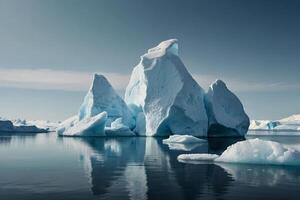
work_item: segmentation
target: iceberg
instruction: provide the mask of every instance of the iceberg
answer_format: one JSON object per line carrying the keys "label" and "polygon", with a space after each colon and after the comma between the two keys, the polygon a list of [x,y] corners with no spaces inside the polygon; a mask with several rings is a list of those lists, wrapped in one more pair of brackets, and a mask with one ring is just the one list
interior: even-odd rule
{"label": "iceberg", "polygon": [[130,129],[133,129],[135,125],[135,121],[132,115],[130,110],[126,104],[123,100],[115,91],[111,85],[106,78],[102,75],[95,74],[92,84],[80,107],[78,115],[76,115],[62,122],[57,130],[58,135],[63,136],[135,136],[134,132]]}
{"label": "iceberg", "polygon": [[187,134],[195,136],[206,136],[208,122],[204,102],[204,91],[192,77],[179,57],[178,50],[178,44],[176,39],[172,39],[161,42],[158,46],[151,49],[141,57],[139,64],[134,68],[128,85],[125,94],[125,101],[133,111],[137,122],[137,128],[135,130],[138,135],[155,136],[167,136],[172,134]]}
{"label": "iceberg", "polygon": [[300,166],[300,152],[292,148],[286,147],[279,143],[271,141],[267,141],[256,138],[238,142],[228,147],[220,156],[213,154],[182,154],[177,157],[179,161],[191,160],[196,161],[209,161],[229,163],[257,164],[268,165],[283,165]]}
{"label": "iceberg", "polygon": [[113,121],[120,118],[122,119],[122,123],[130,128],[134,128],[134,120],[130,111],[126,104],[123,100],[116,92],[106,78],[102,75],[95,74],[94,77],[93,82],[80,108],[78,115],[80,120],[90,117],[92,117],[104,111],[107,113],[107,126],[110,126]]}
{"label": "iceberg", "polygon": [[87,117],[81,120],[80,120],[78,116],[73,117],[63,122],[62,127],[58,128],[57,131],[58,135],[63,136],[105,136],[105,130],[104,132],[106,122],[107,120],[107,114],[106,112],[102,112],[92,117]]}
{"label": "iceberg", "polygon": [[163,142],[164,143],[174,143],[189,144],[193,143],[206,142],[206,140],[202,139],[200,139],[196,137],[189,135],[171,135],[168,139],[164,139]]}
{"label": "iceberg", "polygon": [[209,89],[205,96],[206,108],[209,122],[208,137],[229,136],[243,136],[247,133],[249,125],[249,118],[245,112],[242,104],[236,95],[233,94],[227,87],[225,83],[221,80],[216,80],[209,88]]}

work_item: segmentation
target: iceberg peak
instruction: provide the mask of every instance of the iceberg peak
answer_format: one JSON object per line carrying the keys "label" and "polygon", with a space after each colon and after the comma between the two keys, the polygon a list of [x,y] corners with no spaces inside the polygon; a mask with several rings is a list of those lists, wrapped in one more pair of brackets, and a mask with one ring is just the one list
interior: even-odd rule
{"label": "iceberg peak", "polygon": [[103,91],[103,89],[104,89],[108,91],[109,90],[114,90],[108,80],[103,75],[95,73],[94,76],[93,81],[91,85],[90,90],[94,95],[94,97],[96,97],[101,94],[98,93],[102,90],[98,89],[101,87]]}
{"label": "iceberg peak", "polygon": [[178,40],[176,39],[170,39],[168,40],[162,41],[162,42],[157,45],[157,46],[152,48],[148,50],[148,52],[141,57],[142,61],[144,59],[149,59],[149,60],[164,56],[165,55],[170,54],[178,56]]}
{"label": "iceberg peak", "polygon": [[79,121],[85,118],[92,117],[102,112],[106,111],[108,116],[108,120],[107,125],[110,126],[109,124],[118,118],[122,118],[123,123],[129,127],[132,127],[133,125],[131,112],[121,97],[117,93],[106,78],[102,75],[94,74],[94,79],[88,92],[84,99],[84,101],[81,106],[79,112]]}
{"label": "iceberg peak", "polygon": [[211,87],[214,88],[216,87],[221,88],[227,88],[227,87],[225,83],[225,82],[220,79],[216,79],[215,82],[212,83]]}
{"label": "iceberg peak", "polygon": [[141,57],[141,61],[138,65],[134,67],[130,80],[125,93],[125,102],[132,107],[137,108],[134,114],[137,120],[137,124],[144,125],[139,128],[138,134],[150,136],[167,136],[171,134],[187,134],[197,136],[206,136],[208,122],[204,102],[204,91],[192,77],[178,55],[178,47],[176,38],[162,42],[157,46],[148,50],[148,52]]}

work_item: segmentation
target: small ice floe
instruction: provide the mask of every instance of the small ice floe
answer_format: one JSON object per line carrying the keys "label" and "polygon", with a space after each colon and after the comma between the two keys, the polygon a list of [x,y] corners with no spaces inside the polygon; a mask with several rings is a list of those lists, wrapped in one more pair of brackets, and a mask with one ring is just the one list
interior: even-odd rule
{"label": "small ice floe", "polygon": [[300,166],[300,152],[294,149],[286,147],[279,143],[271,141],[266,141],[256,138],[238,142],[228,147],[220,156],[213,154],[183,154],[178,156],[178,161],[209,161],[229,163],[259,164],[266,165],[287,165]]}
{"label": "small ice floe", "polygon": [[206,142],[206,140],[202,139],[200,139],[196,137],[189,135],[171,135],[168,139],[164,139],[163,142],[164,143],[174,143],[187,144],[203,142]]}
{"label": "small ice floe", "polygon": [[207,140],[197,138],[193,136],[189,135],[173,135],[168,138],[169,139],[164,139],[162,143],[167,144],[170,150],[171,150],[190,151],[202,145]]}

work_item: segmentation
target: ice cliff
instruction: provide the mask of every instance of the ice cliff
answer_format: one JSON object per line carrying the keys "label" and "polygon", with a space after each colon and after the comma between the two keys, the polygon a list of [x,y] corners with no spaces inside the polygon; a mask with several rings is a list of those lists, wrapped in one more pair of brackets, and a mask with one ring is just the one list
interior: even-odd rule
{"label": "ice cliff", "polygon": [[178,55],[178,44],[176,39],[172,39],[160,43],[159,45],[151,49],[141,57],[139,64],[134,68],[128,85],[125,94],[125,101],[135,112],[137,124],[145,127],[140,127],[136,131],[138,135],[155,136],[166,136],[172,134],[187,134],[197,136],[206,136],[208,121],[204,104],[204,91],[197,83],[190,74],[181,60]]}
{"label": "ice cliff", "polygon": [[212,137],[225,136],[243,136],[247,133],[249,125],[249,118],[245,112],[242,104],[238,98],[228,89],[225,83],[221,80],[216,80],[209,88],[206,94],[205,98],[207,113],[209,119],[209,123],[208,136]]}

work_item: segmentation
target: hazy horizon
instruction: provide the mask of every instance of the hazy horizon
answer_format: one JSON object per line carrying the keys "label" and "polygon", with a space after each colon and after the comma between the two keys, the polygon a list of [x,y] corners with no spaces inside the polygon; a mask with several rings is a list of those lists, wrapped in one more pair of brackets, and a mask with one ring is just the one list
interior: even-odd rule
{"label": "hazy horizon", "polygon": [[93,73],[105,74],[119,93],[123,94],[133,68],[139,62],[139,58],[148,49],[167,39],[174,38],[179,39],[179,55],[189,71],[202,87],[206,90],[210,83],[216,79],[223,79],[229,88],[240,98],[251,119],[279,119],[294,114],[300,113],[300,84],[299,80],[300,68],[300,29],[299,25],[300,15],[300,2],[296,1],[232,1],[141,1],[133,0],[129,2],[113,1],[98,1],[56,0],[48,1],[30,0],[26,1],[10,0],[0,0],[0,91],[2,95],[0,103],[0,117],[15,118],[61,120],[76,114],[91,82]]}

